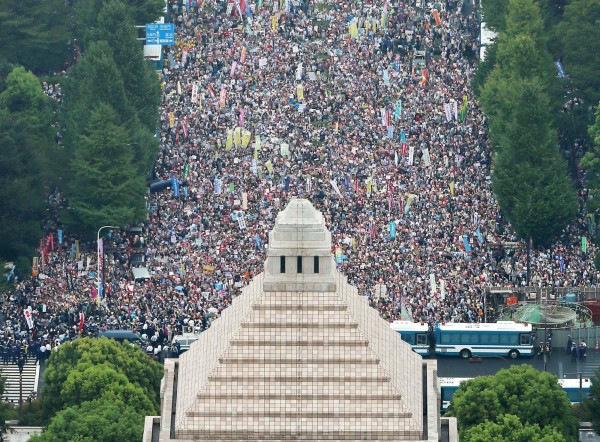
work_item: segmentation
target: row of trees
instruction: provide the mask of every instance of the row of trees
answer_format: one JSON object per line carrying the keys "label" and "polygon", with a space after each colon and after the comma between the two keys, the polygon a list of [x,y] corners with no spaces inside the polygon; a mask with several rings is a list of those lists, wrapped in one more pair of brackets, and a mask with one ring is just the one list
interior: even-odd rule
{"label": "row of trees", "polygon": [[[0,258],[16,261],[22,271],[42,236],[41,222],[48,214],[48,196],[57,189],[68,200],[60,215],[61,223],[69,233],[90,235],[101,225],[111,224],[124,227],[145,218],[145,180],[157,154],[158,141],[155,137],[161,93],[159,80],[148,61],[144,60],[135,25],[152,22],[162,15],[163,0],[81,0],[74,2],[59,0],[25,0],[5,3],[0,11],[0,99],[0,199],[4,202],[0,217]],[[62,103],[47,98],[35,73],[44,75],[68,68],[69,76],[45,77],[48,82],[60,82],[62,91]],[[27,257],[27,261],[18,261],[20,257]]]}
{"label": "row of trees", "polygon": [[519,365],[503,370],[492,376],[481,376],[463,383],[453,396],[447,414],[457,418],[461,440],[468,442],[574,442],[578,440],[578,423],[568,398],[559,385],[556,377],[546,372],[540,372],[529,365]]}
{"label": "row of trees", "polygon": [[567,172],[567,163],[560,153],[557,120],[562,88],[557,79],[552,59],[547,49],[548,39],[542,11],[536,0],[509,0],[502,20],[496,20],[495,26],[501,31],[488,59],[481,67],[478,91],[481,104],[489,120],[489,135],[494,147],[492,180],[494,191],[503,212],[510,221],[517,234],[524,239],[531,239],[535,245],[548,245],[575,217],[578,210],[577,197],[573,183]]}
{"label": "row of trees", "polygon": [[45,386],[42,392],[42,416],[47,428],[42,435],[33,437],[31,442],[96,441],[113,441],[134,442],[141,441],[145,416],[159,414],[159,390],[162,373],[161,365],[153,361],[137,347],[104,338],[96,339],[82,338],[63,345],[50,358],[48,366],[43,375]]}

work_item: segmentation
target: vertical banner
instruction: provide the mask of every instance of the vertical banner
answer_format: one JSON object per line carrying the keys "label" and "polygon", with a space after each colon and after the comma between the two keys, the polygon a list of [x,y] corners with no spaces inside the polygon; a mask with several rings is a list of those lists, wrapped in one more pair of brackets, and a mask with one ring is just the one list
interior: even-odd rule
{"label": "vertical banner", "polygon": [[77,239],[75,242],[75,257],[78,262],[80,259],[80,251],[79,242]]}
{"label": "vertical banner", "polygon": [[394,221],[391,221],[389,227],[390,233],[390,237],[391,239],[395,239],[396,235],[396,225]]}
{"label": "vertical banner", "polygon": [[582,251],[584,254],[587,253],[587,238],[584,236],[582,236],[581,243],[581,247]]}
{"label": "vertical banner", "polygon": [[37,257],[33,257],[32,268],[32,277],[36,278],[38,276],[39,272],[39,258]]}
{"label": "vertical banner", "polygon": [[298,101],[302,101],[304,97],[304,88],[302,84],[300,82],[297,86],[296,92],[297,94],[297,99]]}
{"label": "vertical banner", "polygon": [[437,290],[437,286],[435,276],[435,274],[431,273],[430,276],[430,287],[431,295],[433,296],[435,295]]}
{"label": "vertical banner", "polygon": [[248,208],[248,196],[247,192],[243,192],[242,195],[242,208],[243,210],[247,210]]}
{"label": "vertical banner", "polygon": [[457,101],[453,99],[452,102],[454,118],[456,120],[458,120],[458,106]]}
{"label": "vertical banner", "polygon": [[227,92],[225,88],[226,87],[222,87],[221,92],[220,90],[219,105],[221,108],[225,107],[226,101]]}
{"label": "vertical banner", "polygon": [[241,53],[240,62],[242,65],[245,62],[247,54],[247,48],[244,46],[243,45]]}
{"label": "vertical banner", "polygon": [[191,102],[193,103],[197,103],[198,101],[198,84],[196,83],[194,83],[193,87],[192,85]]}
{"label": "vertical banner", "polygon": [[453,180],[451,183],[450,181],[449,187],[450,193],[452,197],[454,197],[455,187],[455,183]]}
{"label": "vertical banner", "polygon": [[441,300],[444,300],[446,296],[445,280],[441,280],[439,281],[440,285],[440,296]]}
{"label": "vertical banner", "polygon": [[30,330],[34,328],[34,324],[33,319],[31,313],[30,307],[24,310],[24,316],[25,316],[29,331]]}
{"label": "vertical banner", "polygon": [[469,241],[469,237],[466,235],[463,236],[463,240],[464,248],[466,253],[471,253],[471,247]]}
{"label": "vertical banner", "polygon": [[338,185],[336,181],[334,180],[330,180],[330,183],[334,190],[338,195],[339,197],[343,199],[343,195],[341,193]]}
{"label": "vertical banner", "polygon": [[408,164],[412,166],[414,162],[414,146],[411,145],[409,148],[409,155]]}
{"label": "vertical banner", "polygon": [[422,154],[425,167],[430,167],[431,165],[430,155],[429,152],[428,148],[424,148],[422,151]]}

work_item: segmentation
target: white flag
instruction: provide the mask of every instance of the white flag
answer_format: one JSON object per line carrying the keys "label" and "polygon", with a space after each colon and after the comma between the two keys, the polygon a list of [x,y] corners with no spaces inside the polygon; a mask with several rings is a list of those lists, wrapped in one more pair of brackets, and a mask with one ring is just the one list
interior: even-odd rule
{"label": "white flag", "polygon": [[431,295],[434,296],[437,290],[437,286],[436,283],[435,274],[431,273],[433,274],[430,274],[430,283]]}
{"label": "white flag", "polygon": [[340,198],[343,198],[343,195],[341,193],[339,188],[337,184],[334,180],[330,180],[330,183]]}
{"label": "white flag", "polygon": [[430,167],[431,166],[431,162],[429,152],[430,151],[426,148],[425,147],[422,151],[423,158],[424,164],[426,167]]}
{"label": "white flag", "polygon": [[408,164],[412,166],[414,161],[414,146],[411,145],[409,148],[409,153]]}

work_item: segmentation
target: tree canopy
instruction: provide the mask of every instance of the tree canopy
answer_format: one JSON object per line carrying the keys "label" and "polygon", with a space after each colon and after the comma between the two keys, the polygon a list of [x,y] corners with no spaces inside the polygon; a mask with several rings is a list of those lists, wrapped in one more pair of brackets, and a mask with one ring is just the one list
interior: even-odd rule
{"label": "tree canopy", "polygon": [[[517,417],[523,428],[536,425],[543,430],[544,434],[561,434],[567,442],[576,441],[578,425],[569,401],[566,395],[558,384],[555,376],[545,372],[540,372],[528,365],[518,365],[499,371],[495,376],[481,376],[463,383],[453,396],[448,412],[449,415],[457,417],[459,430],[463,434],[469,434],[474,438],[469,441],[480,441],[475,436],[477,427],[484,424],[480,429],[490,433],[510,434],[510,429],[501,429]],[[524,431],[515,426],[514,431]]]}
{"label": "tree canopy", "polygon": [[500,415],[496,421],[487,421],[472,427],[461,435],[461,439],[465,442],[566,442],[566,438],[553,427],[549,427],[540,428],[539,424],[529,425],[523,425],[518,416],[510,415]]}
{"label": "tree canopy", "polygon": [[44,94],[38,79],[22,67],[15,67],[7,77],[4,91],[0,95],[0,198],[3,202],[3,207],[0,213],[0,255],[11,260],[16,260],[20,257],[26,257],[29,261],[33,251],[38,245],[42,234],[40,221],[45,212],[49,178],[49,167],[56,153],[56,149],[51,128],[52,114],[48,98]]}
{"label": "tree canopy", "polygon": [[600,435],[600,370],[596,370],[595,374],[591,380],[591,384],[588,399],[584,403],[585,410],[590,414],[590,418],[594,431]]}
{"label": "tree canopy", "polygon": [[130,143],[126,127],[118,121],[117,113],[107,104],[100,104],[91,114],[87,128],[79,138],[78,147],[74,154],[71,165],[73,175],[68,194],[70,206],[65,212],[65,220],[73,230],[84,232],[93,232],[97,226],[108,225],[127,226],[143,219],[145,214],[145,202],[144,195],[146,187],[144,177],[139,175],[134,163],[134,150]]}
{"label": "tree canopy", "polygon": [[67,2],[60,0],[20,0],[18,1],[4,1],[0,2],[0,52],[0,60],[8,60],[13,63],[19,64],[37,73],[60,70],[64,67],[65,61],[68,57],[69,43],[72,37],[70,27],[71,13]]}
{"label": "tree canopy", "polygon": [[139,414],[132,404],[127,404],[121,401],[106,398],[83,402],[80,406],[75,405],[60,411],[52,420],[46,431],[40,435],[31,437],[30,442],[136,442],[142,440],[144,422],[143,415]]}
{"label": "tree canopy", "polygon": [[557,37],[561,46],[560,53],[566,74],[572,79],[574,86],[580,90],[588,106],[591,105],[596,106],[600,100],[600,56],[599,46],[600,38],[600,0],[572,0],[565,7],[563,18],[555,29]]}
{"label": "tree canopy", "polygon": [[[97,339],[83,338],[61,346],[59,351],[52,353],[48,367],[43,374],[45,385],[42,396],[44,412],[47,417],[53,416],[61,409],[77,405],[87,397],[100,400],[104,398],[116,401],[129,398],[140,398],[140,391],[147,399],[135,404],[127,402],[133,408],[146,414],[159,411],[159,389],[162,372],[160,364],[152,361],[137,347],[104,338]],[[94,391],[104,380],[112,387],[107,391]]]}

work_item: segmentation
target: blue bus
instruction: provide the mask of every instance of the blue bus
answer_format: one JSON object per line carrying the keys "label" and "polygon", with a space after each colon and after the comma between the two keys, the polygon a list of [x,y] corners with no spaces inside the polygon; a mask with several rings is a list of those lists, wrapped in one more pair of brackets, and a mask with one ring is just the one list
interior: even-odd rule
{"label": "blue bus", "polygon": [[466,359],[481,356],[508,357],[513,359],[522,356],[533,356],[534,350],[531,324],[518,323],[511,321],[501,321],[494,323],[438,323],[433,330],[426,324],[403,321],[394,321],[391,325],[392,329],[400,334],[403,340],[412,346],[414,351],[422,355],[428,355],[432,350],[436,355],[459,356]]}
{"label": "blue bus", "polygon": [[402,340],[410,344],[415,352],[421,355],[429,355],[429,325],[422,323],[416,323],[411,321],[401,320],[392,322],[391,327],[392,329],[400,334]]}
{"label": "blue bus", "polygon": [[[588,397],[591,386],[591,382],[589,378],[583,378],[581,382],[581,393],[580,390],[580,379],[558,379],[558,382],[564,392],[566,393],[569,400],[572,404],[580,403],[580,393],[581,395],[581,399],[585,400]],[[461,383],[469,380],[473,378],[439,378],[440,387],[441,407],[442,412],[446,411],[454,394],[459,387]]]}
{"label": "blue bus", "polygon": [[494,323],[438,323],[435,328],[435,353],[441,355],[459,356],[466,359],[475,356],[496,356],[514,358],[521,356],[533,356],[534,352],[532,333],[532,325],[510,321],[501,321]]}

